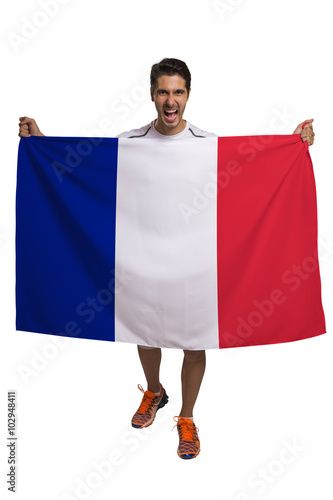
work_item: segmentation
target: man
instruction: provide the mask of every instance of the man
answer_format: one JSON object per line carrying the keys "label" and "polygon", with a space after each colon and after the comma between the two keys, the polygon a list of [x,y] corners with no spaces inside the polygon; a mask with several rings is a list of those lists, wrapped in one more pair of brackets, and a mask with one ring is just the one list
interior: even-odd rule
{"label": "man", "polygon": [[[153,65],[151,71],[151,98],[155,105],[157,113],[157,119],[144,127],[119,134],[120,138],[158,138],[166,140],[180,140],[184,138],[191,138],[195,140],[203,140],[209,136],[215,136],[196,127],[183,119],[185,108],[190,95],[191,87],[191,75],[185,63],[177,59],[164,59],[159,63]],[[205,370],[206,360],[205,351],[184,350],[184,357],[181,374],[182,392],[182,407],[178,417],[177,426],[179,437],[178,455],[184,459],[190,459],[196,457],[200,451],[200,444],[196,427],[193,420],[193,410],[199,391]],[[161,348],[138,346],[138,353],[147,382],[147,391],[138,386],[143,393],[141,405],[132,418],[132,426],[141,429],[152,424],[158,410],[167,404],[168,397],[164,388],[160,382],[159,375],[161,359]],[[19,125],[20,129],[19,137],[28,137],[32,135],[43,136],[34,119],[21,116]],[[307,141],[311,145],[314,141],[314,134],[312,126],[313,119],[300,123],[293,132],[301,135],[303,141]]]}

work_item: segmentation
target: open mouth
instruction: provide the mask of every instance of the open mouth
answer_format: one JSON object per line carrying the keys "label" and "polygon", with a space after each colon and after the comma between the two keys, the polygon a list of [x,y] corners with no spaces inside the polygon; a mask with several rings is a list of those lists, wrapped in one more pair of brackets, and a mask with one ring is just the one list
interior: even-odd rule
{"label": "open mouth", "polygon": [[178,114],[178,110],[176,109],[164,109],[164,115],[167,121],[171,122],[175,120]]}

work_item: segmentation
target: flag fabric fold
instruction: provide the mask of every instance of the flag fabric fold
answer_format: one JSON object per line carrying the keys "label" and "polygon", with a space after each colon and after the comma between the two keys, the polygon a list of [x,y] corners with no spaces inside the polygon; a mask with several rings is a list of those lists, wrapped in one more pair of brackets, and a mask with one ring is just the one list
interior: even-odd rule
{"label": "flag fabric fold", "polygon": [[80,338],[133,343],[142,345],[196,350],[282,343],[309,338],[326,332],[322,302],[317,240],[317,211],[315,181],[307,143],[303,143],[299,134],[287,135],[253,136],[188,139],[177,141],[101,138],[41,137],[21,138],[19,146],[16,203],[16,330]]}

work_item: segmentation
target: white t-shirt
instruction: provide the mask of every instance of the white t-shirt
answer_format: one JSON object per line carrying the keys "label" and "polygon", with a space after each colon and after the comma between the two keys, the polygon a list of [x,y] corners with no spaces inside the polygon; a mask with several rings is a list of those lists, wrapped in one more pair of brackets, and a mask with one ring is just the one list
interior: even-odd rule
{"label": "white t-shirt", "polygon": [[121,138],[158,138],[166,140],[177,140],[185,138],[196,138],[217,137],[215,134],[204,131],[186,121],[186,125],[184,130],[177,134],[173,135],[168,135],[162,134],[156,130],[155,125],[155,119],[151,123],[144,126],[138,129],[133,129],[129,131],[121,133],[116,137]]}

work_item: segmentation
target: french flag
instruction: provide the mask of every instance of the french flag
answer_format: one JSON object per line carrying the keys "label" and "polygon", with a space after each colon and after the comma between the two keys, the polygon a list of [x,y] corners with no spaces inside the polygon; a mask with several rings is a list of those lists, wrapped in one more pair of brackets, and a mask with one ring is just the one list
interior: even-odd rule
{"label": "french flag", "polygon": [[303,143],[299,134],[286,135],[192,138],[181,140],[49,137],[21,138],[18,157],[16,212],[16,330],[80,338],[131,343],[148,346],[201,350],[281,343],[314,337],[326,332],[322,302],[317,240],[317,212],[315,180],[307,143]]}

